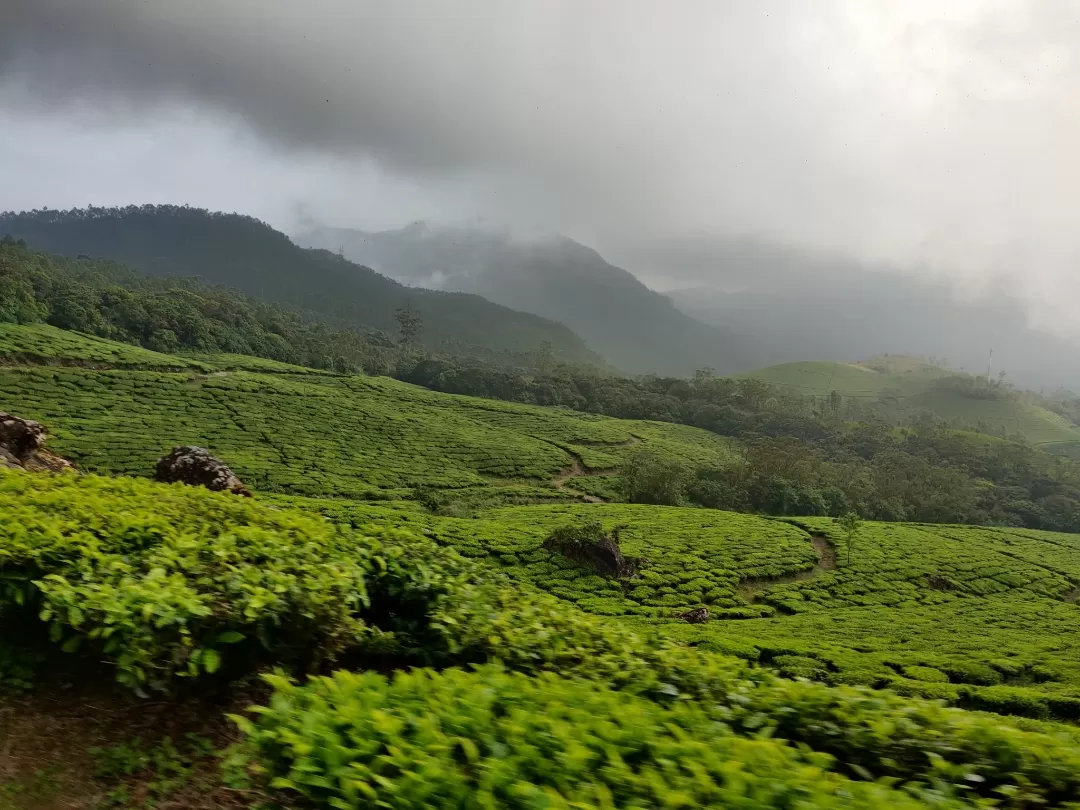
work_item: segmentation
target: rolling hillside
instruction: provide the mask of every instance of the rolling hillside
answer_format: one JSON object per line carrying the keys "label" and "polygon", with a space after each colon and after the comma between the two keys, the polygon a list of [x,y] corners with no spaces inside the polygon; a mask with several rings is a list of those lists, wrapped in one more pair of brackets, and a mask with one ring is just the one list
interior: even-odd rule
{"label": "rolling hillside", "polygon": [[977,396],[943,383],[963,375],[910,357],[888,356],[857,364],[833,362],[798,362],[772,366],[741,375],[745,378],[757,378],[776,386],[805,396],[826,397],[834,391],[846,397],[881,403],[883,407],[894,410],[899,408],[913,413],[924,410],[958,426],[981,425],[991,430],[1020,436],[1034,444],[1063,446],[1080,441],[1080,429],[1059,415],[1025,400],[1022,394],[1003,391],[1000,396]]}
{"label": "rolling hillside", "polygon": [[441,394],[386,378],[332,375],[254,358],[215,356],[175,358],[42,325],[0,325],[0,360],[10,364],[0,370],[0,409],[43,421],[55,431],[54,448],[90,470],[148,476],[157,458],[177,443],[208,446],[258,489],[285,493],[353,497],[403,497],[419,486],[456,490],[499,486],[520,497],[581,498],[571,486],[588,471],[615,472],[626,454],[640,444],[699,464],[721,462],[730,457],[729,441],[704,430],[662,423],[614,419],[560,410]]}
{"label": "rolling hillside", "polygon": [[[0,684],[0,805],[91,809],[134,796],[141,806],[246,807],[302,803],[314,808],[384,806],[409,807],[400,789],[507,796],[494,806],[528,807],[513,797],[543,785],[542,802],[587,790],[591,806],[653,806],[678,795],[681,806],[783,806],[962,810],[1006,794],[1013,808],[1066,808],[1080,793],[1080,736],[1071,724],[1080,718],[1080,535],[1003,528],[867,522],[849,539],[830,518],[774,518],[709,509],[587,502],[584,489],[615,474],[638,446],[712,466],[732,459],[728,440],[693,428],[436,393],[383,378],[348,376],[227,354],[174,357],[40,325],[0,327],[0,409],[45,420],[54,433],[48,447],[105,476],[0,471]],[[209,445],[255,490],[255,499],[144,480],[158,455],[181,441]],[[615,534],[637,571],[618,579],[546,542],[561,528]],[[333,673],[323,679],[252,678],[269,668]],[[463,513],[435,508],[432,490],[467,496]],[[220,714],[252,705],[264,710],[230,724]],[[477,765],[504,778],[496,787],[475,777]],[[213,751],[229,748],[225,780]],[[928,696],[978,713],[921,701]],[[554,752],[537,768],[537,749]]]}
{"label": "rolling hillside", "polygon": [[766,367],[739,376],[746,378],[757,378],[783,389],[788,389],[807,396],[824,397],[835,391],[843,396],[867,399],[878,399],[888,397],[903,397],[926,391],[933,380],[951,376],[954,372],[919,361],[904,362],[899,358],[891,358],[893,362],[887,365],[876,363],[861,364],[825,361],[817,362],[810,361],[789,363]]}
{"label": "rolling hillside", "polygon": [[250,217],[175,206],[132,206],[121,209],[97,209],[0,213],[0,233],[23,239],[33,248],[71,257],[82,254],[121,262],[139,271],[156,275],[197,276],[215,284],[228,285],[253,296],[315,313],[344,324],[396,334],[395,311],[410,304],[424,320],[420,339],[431,347],[469,347],[495,351],[537,351],[546,340],[564,361],[601,364],[605,362],[567,327],[537,315],[516,311],[474,295],[410,288],[330,252],[300,249],[283,234]]}
{"label": "rolling hillside", "polygon": [[[726,464],[733,458],[731,441],[704,430],[662,423],[615,419],[554,409],[437,393],[389,379],[338,375],[252,358],[225,356],[173,357],[41,325],[2,325],[0,340],[0,409],[43,420],[54,432],[49,447],[91,471],[147,477],[157,458],[177,443],[209,446],[264,500],[319,513],[350,526],[385,521],[439,538],[439,542],[591,613],[656,626],[667,633],[786,671],[837,683],[858,682],[948,698],[959,703],[1036,716],[1080,716],[1080,650],[1069,639],[1080,638],[1078,536],[1015,529],[867,523],[849,558],[835,524],[828,518],[775,519],[704,509],[585,503],[585,494],[617,473],[627,454],[642,446],[699,464]],[[632,587],[603,577],[539,548],[553,528],[589,520],[621,527],[625,551],[652,561]],[[421,505],[430,490],[454,493],[472,506],[467,517],[435,513]],[[859,380],[890,376],[868,368],[845,366],[835,376],[855,392]],[[680,612],[706,605],[714,619],[702,628],[670,623]],[[936,373],[898,359],[888,367],[913,383]],[[1033,635],[1036,616],[1054,618]]]}

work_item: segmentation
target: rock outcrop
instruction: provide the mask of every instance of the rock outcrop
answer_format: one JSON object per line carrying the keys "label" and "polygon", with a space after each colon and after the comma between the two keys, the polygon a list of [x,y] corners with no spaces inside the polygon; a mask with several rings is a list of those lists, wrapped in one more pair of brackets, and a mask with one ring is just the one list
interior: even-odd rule
{"label": "rock outcrop", "polygon": [[709,617],[709,610],[705,607],[700,607],[680,614],[679,618],[691,624],[704,623],[708,621]]}
{"label": "rock outcrop", "polygon": [[625,557],[621,550],[619,539],[619,526],[612,530],[609,535],[604,533],[599,523],[590,523],[580,527],[565,527],[554,532],[543,542],[543,548],[551,552],[560,554],[608,578],[627,579],[636,576],[645,561],[641,558]]}
{"label": "rock outcrop", "polygon": [[252,494],[230,468],[203,448],[194,446],[178,446],[169,454],[161,458],[157,464],[155,476],[156,481],[168,483],[178,482],[193,486],[202,486],[215,491],[226,491],[249,498]]}
{"label": "rock outcrop", "polygon": [[44,446],[48,435],[46,429],[41,423],[0,412],[0,467],[19,469],[35,472],[61,472],[75,469],[71,463],[48,450]]}

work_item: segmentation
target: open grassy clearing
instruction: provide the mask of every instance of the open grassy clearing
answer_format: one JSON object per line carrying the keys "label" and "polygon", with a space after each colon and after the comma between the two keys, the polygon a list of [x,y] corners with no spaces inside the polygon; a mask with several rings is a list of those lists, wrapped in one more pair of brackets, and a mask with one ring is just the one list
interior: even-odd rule
{"label": "open grassy clearing", "polygon": [[1032,444],[1043,445],[1058,443],[1074,443],[1080,441],[1080,431],[1062,416],[1037,405],[1011,400],[992,400],[972,398],[951,390],[932,390],[909,398],[906,402],[909,406],[928,410],[948,421],[961,420],[971,424],[983,423],[996,430],[1022,436]]}
{"label": "open grassy clearing", "polygon": [[826,397],[833,391],[848,397],[871,399],[906,396],[926,390],[933,380],[953,375],[946,369],[923,363],[912,363],[874,368],[862,364],[824,361],[805,361],[774,365],[741,375],[745,378],[756,378],[785,389],[790,389],[807,396]]}

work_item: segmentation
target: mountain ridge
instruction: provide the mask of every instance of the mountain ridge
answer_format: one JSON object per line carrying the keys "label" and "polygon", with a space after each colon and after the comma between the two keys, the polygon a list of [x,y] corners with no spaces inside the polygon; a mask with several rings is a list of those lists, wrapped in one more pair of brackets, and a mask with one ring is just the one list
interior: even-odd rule
{"label": "mountain ridge", "polygon": [[425,223],[413,223],[398,230],[372,232],[346,228],[315,228],[296,236],[298,244],[341,251],[345,256],[377,268],[400,281],[440,285],[444,288],[475,293],[512,308],[525,310],[564,323],[620,368],[631,372],[687,375],[706,365],[728,374],[748,368],[746,348],[727,330],[701,321],[679,310],[668,297],[651,289],[630,272],[607,261],[596,250],[564,236],[530,240],[488,230],[460,227],[433,227]]}
{"label": "mountain ridge", "polygon": [[346,324],[390,332],[396,331],[395,311],[408,305],[416,308],[424,320],[420,340],[435,348],[461,345],[489,350],[536,351],[549,342],[555,355],[564,360],[606,366],[605,360],[586,345],[582,338],[564,325],[531,313],[516,311],[473,294],[411,288],[326,250],[307,250],[296,245],[285,234],[252,217],[181,206],[130,206],[126,207],[0,213],[0,232],[22,239],[35,248],[67,256],[82,254],[105,257],[152,275],[197,276],[267,300],[297,306]]}

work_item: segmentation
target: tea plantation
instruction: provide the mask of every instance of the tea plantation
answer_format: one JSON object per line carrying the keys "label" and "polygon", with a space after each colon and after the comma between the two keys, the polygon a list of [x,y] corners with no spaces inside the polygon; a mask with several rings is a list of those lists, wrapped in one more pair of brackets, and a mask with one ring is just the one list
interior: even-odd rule
{"label": "tea plantation", "polygon": [[[90,360],[103,365],[108,352],[97,348],[99,343],[114,347],[120,358],[108,369],[55,366],[9,366],[0,368],[0,408],[45,422],[55,435],[51,447],[86,469],[139,476],[149,476],[158,457],[176,444],[202,444],[221,456],[250,486],[263,491],[355,498],[403,495],[416,486],[455,489],[518,481],[547,485],[578,458],[585,469],[613,471],[634,444],[645,444],[697,464],[722,462],[730,456],[729,443],[716,435],[683,426],[620,420],[479,399],[443,395],[387,379],[296,373],[304,369],[263,360],[225,356],[178,359],[172,365],[197,364],[199,371],[167,372],[124,368],[133,357],[138,367],[153,366],[152,352],[79,336],[47,345],[50,359]],[[8,327],[9,345],[24,345],[39,333],[54,337],[45,327]]]}
{"label": "tea plantation", "polygon": [[[180,688],[221,691],[230,680],[271,663],[294,671],[340,669],[301,685],[280,674],[268,678],[261,707],[234,714],[235,728],[217,782],[202,774],[198,806],[302,805],[317,807],[848,807],[855,808],[1068,807],[1080,790],[1080,739],[1066,727],[1026,724],[857,688],[783,680],[735,659],[637,634],[615,620],[594,617],[497,575],[415,533],[372,525],[359,529],[337,526],[311,515],[198,489],[127,479],[1,471],[0,476],[0,621],[20,631],[4,637],[60,657],[36,659],[86,676],[102,661],[124,688],[166,700]],[[193,770],[172,756],[137,757],[138,741],[112,750],[97,779],[129,778],[107,792],[89,782],[84,795],[61,792],[73,782],[71,761],[49,764],[64,806],[92,807],[142,789],[163,806],[186,789]],[[8,764],[24,750],[40,750],[32,728],[16,741],[0,726]],[[36,784],[17,769],[4,773],[6,796]],[[171,781],[152,770],[152,789],[135,778],[152,768],[167,768]],[[128,715],[139,715],[140,698],[116,695],[108,701],[130,701]],[[0,710],[18,712],[25,702],[0,696]],[[771,540],[781,548],[796,535],[780,531]],[[102,711],[100,695],[79,717]]]}
{"label": "tea plantation", "polygon": [[[49,448],[78,462],[83,476],[0,472],[0,807],[617,808],[1076,808],[1080,796],[1080,536],[1001,528],[866,522],[851,542],[831,518],[780,519],[694,508],[582,502],[581,492],[616,498],[615,475],[629,452],[645,446],[699,465],[729,462],[728,441],[692,428],[440,394],[383,378],[339,376],[243,357],[175,358],[41,328],[5,327],[0,409],[44,421],[52,431]],[[211,447],[256,491],[254,500],[146,480],[161,453],[182,442]],[[591,523],[617,536],[636,573],[616,580],[543,546],[554,530]],[[171,741],[208,733],[221,756],[189,761]],[[106,741],[107,769],[86,763],[89,738]],[[432,493],[460,493],[467,512],[441,509]],[[708,607],[708,621],[691,625],[680,614]],[[140,720],[157,709],[169,716],[155,727]]]}
{"label": "tea plantation", "polygon": [[191,369],[208,370],[207,366],[194,360],[159,353],[139,347],[60,329],[46,324],[20,324],[0,323],[0,361],[6,365],[27,363],[40,364],[56,363],[61,364],[97,366],[111,368]]}
{"label": "tea plantation", "polygon": [[[894,688],[1008,714],[1080,720],[1080,604],[1080,536],[1031,531],[932,525],[869,523],[862,527],[848,563],[842,535],[831,520],[808,518],[792,522],[710,510],[614,504],[553,504],[494,508],[469,519],[441,518],[403,503],[393,520],[469,557],[493,562],[512,578],[540,588],[591,613],[654,626],[678,640],[741,657],[794,676]],[[636,578],[626,581],[610,580],[540,547],[544,538],[558,525],[578,525],[589,519],[620,527],[623,551],[650,561]],[[280,499],[346,524],[363,525],[388,508],[327,499]],[[682,612],[706,605],[712,618],[707,624],[689,625],[677,618]]]}

